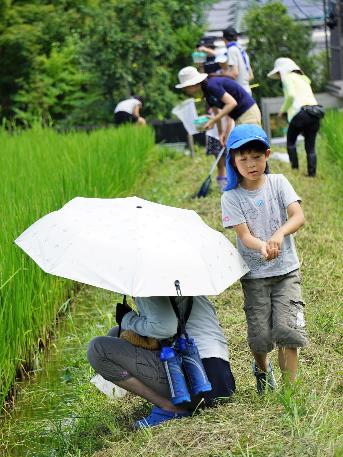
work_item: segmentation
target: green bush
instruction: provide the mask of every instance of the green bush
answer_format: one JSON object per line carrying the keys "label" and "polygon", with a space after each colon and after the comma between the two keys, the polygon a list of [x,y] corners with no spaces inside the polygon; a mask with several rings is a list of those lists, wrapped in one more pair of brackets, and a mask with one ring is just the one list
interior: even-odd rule
{"label": "green bush", "polygon": [[313,47],[311,39],[312,28],[294,20],[288,15],[286,6],[279,2],[269,2],[262,6],[253,6],[248,12],[244,19],[246,24],[249,41],[247,50],[251,59],[251,63],[256,80],[261,86],[253,91],[255,98],[279,96],[282,94],[280,83],[267,77],[268,72],[273,69],[275,60],[279,57],[289,57],[295,61],[312,81],[312,87],[315,92],[323,89],[327,80],[325,55],[314,55],[310,53]]}

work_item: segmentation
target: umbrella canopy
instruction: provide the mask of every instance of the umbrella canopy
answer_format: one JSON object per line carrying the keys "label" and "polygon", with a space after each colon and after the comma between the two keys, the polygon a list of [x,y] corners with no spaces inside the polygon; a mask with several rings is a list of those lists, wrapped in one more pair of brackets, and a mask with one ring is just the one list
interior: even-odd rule
{"label": "umbrella canopy", "polygon": [[155,203],[136,197],[105,199],[76,197],[59,210],[48,214],[37,221],[18,237],[15,241],[45,272],[98,287],[133,296],[177,296],[175,281],[179,281],[182,294],[186,296],[207,295],[217,295],[246,273],[248,268],[236,249],[225,236],[209,227],[195,211],[177,208]]}

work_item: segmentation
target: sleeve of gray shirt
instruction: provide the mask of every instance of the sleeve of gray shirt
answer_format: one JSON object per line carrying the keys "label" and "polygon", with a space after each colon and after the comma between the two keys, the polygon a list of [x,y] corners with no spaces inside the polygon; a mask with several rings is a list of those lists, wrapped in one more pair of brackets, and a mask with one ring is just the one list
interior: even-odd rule
{"label": "sleeve of gray shirt", "polygon": [[240,206],[239,201],[237,197],[237,191],[238,190],[234,189],[230,191],[224,192],[221,198],[222,215],[222,219],[223,227],[226,228],[232,227],[239,224],[246,223],[246,220]]}
{"label": "sleeve of gray shirt", "polygon": [[301,203],[301,199],[295,191],[293,187],[284,175],[280,174],[278,175],[279,181],[279,187],[281,195],[282,200],[284,203],[286,209],[292,203],[297,202]]}
{"label": "sleeve of gray shirt", "polygon": [[138,308],[139,316],[134,310],[123,316],[121,326],[123,330],[131,330],[140,335],[161,339],[169,338],[175,335],[177,331],[177,319],[168,297],[143,297],[145,298],[136,297],[135,302]]}

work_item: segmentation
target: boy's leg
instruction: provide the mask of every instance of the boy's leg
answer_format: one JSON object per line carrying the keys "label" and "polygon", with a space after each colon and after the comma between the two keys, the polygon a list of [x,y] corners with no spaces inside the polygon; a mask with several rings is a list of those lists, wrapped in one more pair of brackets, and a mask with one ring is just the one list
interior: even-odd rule
{"label": "boy's leg", "polygon": [[275,278],[275,282],[272,291],[273,325],[273,339],[276,343],[279,349],[279,365],[283,375],[288,377],[290,382],[294,382],[296,378],[297,366],[297,348],[307,346],[307,340],[303,310],[304,306],[301,296],[300,278],[299,269]]}
{"label": "boy's leg", "polygon": [[244,309],[247,323],[248,343],[250,348],[256,359],[258,366],[264,367],[266,361],[267,353],[273,349],[272,336],[272,312],[270,294],[271,290],[268,279],[260,278],[262,279],[242,279],[241,282],[244,295]]}
{"label": "boy's leg", "polygon": [[256,352],[252,351],[256,364],[257,367],[262,371],[266,373],[267,373],[269,366],[269,364],[268,353],[264,352]]}
{"label": "boy's leg", "polygon": [[281,372],[285,381],[289,381],[290,383],[294,383],[296,379],[297,369],[297,348],[290,348],[280,347],[278,354],[278,359]]}
{"label": "boy's leg", "polygon": [[272,372],[272,368],[268,358],[268,353],[273,349],[272,334],[272,312],[270,294],[271,290],[270,283],[270,279],[241,279],[244,296],[244,308],[248,329],[248,343],[255,360],[253,367],[253,372],[255,376],[257,390],[259,394],[263,394],[267,384],[274,389],[276,384]]}

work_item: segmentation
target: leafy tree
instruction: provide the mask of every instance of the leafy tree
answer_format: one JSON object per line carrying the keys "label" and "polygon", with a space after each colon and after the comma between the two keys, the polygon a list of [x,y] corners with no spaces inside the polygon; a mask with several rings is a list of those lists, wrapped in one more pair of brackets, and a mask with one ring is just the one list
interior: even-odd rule
{"label": "leafy tree", "polygon": [[69,36],[83,28],[87,5],[94,4],[94,0],[74,0],[69,2],[65,0],[58,1],[40,0],[0,0],[0,58],[1,62],[0,71],[0,116],[12,117],[15,103],[15,95],[22,90],[35,78],[34,72],[41,73],[42,69],[39,65],[44,63],[44,57],[48,58],[53,47],[64,43]]}
{"label": "leafy tree", "polygon": [[178,96],[174,88],[178,71],[181,67],[190,63],[190,55],[203,30],[203,8],[213,0],[171,0],[167,3],[162,0],[71,0],[0,0],[0,56],[2,64],[0,68],[0,117],[15,118],[29,125],[37,117],[69,125],[94,124],[111,121],[114,106],[121,99],[135,93],[141,94],[144,98],[144,115],[161,118],[169,113]]}
{"label": "leafy tree", "polygon": [[92,73],[96,74],[100,89],[104,97],[104,117],[110,119],[114,105],[121,99],[135,93],[142,95],[144,99],[144,115],[155,117],[162,117],[169,113],[177,98],[173,87],[177,79],[177,72],[183,66],[190,63],[190,56],[195,44],[203,32],[201,11],[209,1],[203,0],[183,2],[179,0],[170,0],[167,5],[164,0],[127,0],[120,2],[102,1],[100,10],[95,10],[83,45],[83,57],[86,68]]}
{"label": "leafy tree", "polygon": [[28,80],[21,83],[22,87],[14,97],[14,106],[15,118],[19,120],[24,124],[31,125],[35,120],[40,119],[47,124],[53,119],[56,121],[63,119],[87,97],[87,92],[83,88],[92,83],[92,76],[80,70],[76,54],[75,37],[70,37],[62,47],[56,43],[53,45],[49,56],[42,55],[38,57],[35,62],[37,67]]}
{"label": "leafy tree", "polygon": [[[292,19],[287,13],[287,9],[281,2],[271,2],[261,6],[254,6],[250,9],[245,17],[245,21],[249,42],[247,49],[250,55],[256,82],[260,83],[260,87],[253,93],[256,98],[265,97],[280,96],[281,92],[280,87],[280,83],[267,78],[267,74],[274,66],[275,59],[279,57],[290,57],[301,67],[305,74],[311,78],[316,75],[315,71],[316,67],[316,57],[310,54],[313,46],[311,39],[311,28]],[[313,83],[314,90],[318,90],[317,78],[314,78]]]}

